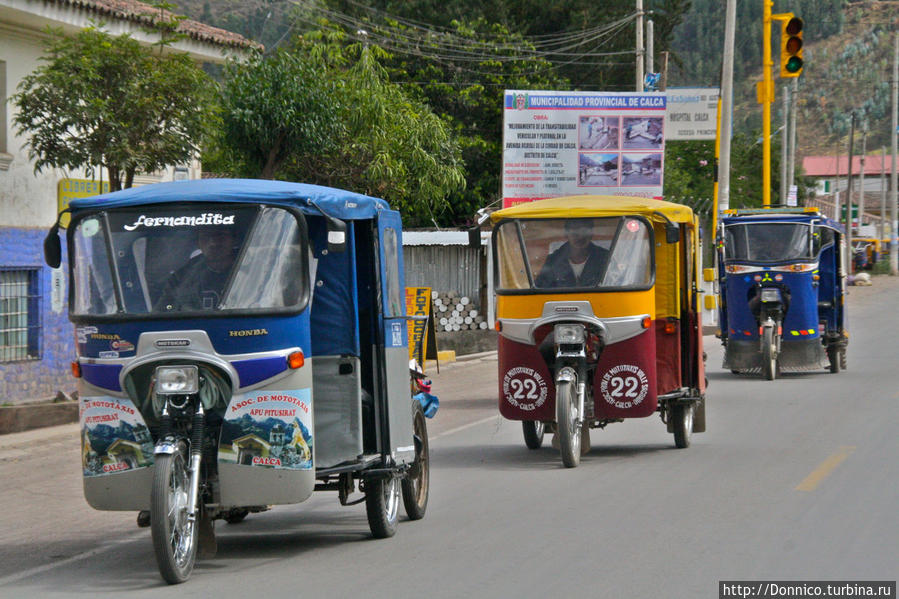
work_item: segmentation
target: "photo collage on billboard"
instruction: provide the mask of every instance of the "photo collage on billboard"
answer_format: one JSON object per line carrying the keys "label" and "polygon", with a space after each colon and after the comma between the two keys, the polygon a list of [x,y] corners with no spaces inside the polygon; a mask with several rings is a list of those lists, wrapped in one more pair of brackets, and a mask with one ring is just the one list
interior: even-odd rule
{"label": "photo collage on billboard", "polygon": [[664,139],[663,130],[664,118],[655,116],[580,115],[578,127],[578,187],[640,187],[661,185]]}

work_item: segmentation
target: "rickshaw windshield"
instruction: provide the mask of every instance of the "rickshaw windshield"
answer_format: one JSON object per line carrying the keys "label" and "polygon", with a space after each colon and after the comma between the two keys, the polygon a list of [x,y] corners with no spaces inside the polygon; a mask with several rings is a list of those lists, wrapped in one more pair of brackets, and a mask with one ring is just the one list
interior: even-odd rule
{"label": "rickshaw windshield", "polygon": [[592,289],[644,288],[652,284],[652,265],[651,234],[647,223],[641,219],[632,217],[606,217],[600,218],[539,219],[506,221],[497,227],[496,244],[499,279],[498,290],[529,290],[556,289],[575,290]]}
{"label": "rickshaw windshield", "polygon": [[797,223],[746,223],[748,224],[728,225],[725,229],[725,255],[727,260],[758,262],[779,262],[812,259],[810,237],[812,229],[810,225]]}
{"label": "rickshaw windshield", "polygon": [[182,206],[139,207],[95,213],[78,220],[72,235],[73,267],[73,315],[111,316],[116,315],[168,315],[224,313],[239,311],[268,311],[301,307],[308,295],[308,278],[304,258],[305,235],[298,219],[292,212],[279,207],[222,205]]}

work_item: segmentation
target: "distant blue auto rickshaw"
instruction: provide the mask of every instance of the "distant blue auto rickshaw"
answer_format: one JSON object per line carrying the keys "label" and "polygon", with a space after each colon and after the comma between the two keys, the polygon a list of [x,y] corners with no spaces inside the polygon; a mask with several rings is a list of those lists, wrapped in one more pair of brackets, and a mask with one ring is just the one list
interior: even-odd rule
{"label": "distant blue auto rickshaw", "polygon": [[[301,503],[315,490],[336,491],[343,506],[365,502],[370,531],[378,538],[394,535],[401,495],[409,519],[423,518],[428,500],[428,441],[422,405],[411,394],[402,260],[401,219],[383,200],[333,188],[285,182],[223,179],[154,184],[72,202],[67,235],[70,282],[69,312],[76,331],[82,451],[84,495],[96,510],[139,510],[138,524],[150,527],[159,570],[168,583],[184,582],[192,573],[198,550],[214,547],[213,520],[236,522],[271,505]],[[62,255],[58,222],[45,241],[47,263],[58,268]]]}
{"label": "distant blue auto rickshaw", "polygon": [[804,371],[826,368],[835,373],[845,368],[848,340],[845,298],[848,269],[848,254],[842,225],[820,214],[816,208],[729,209],[721,220],[718,235],[719,310],[720,336],[725,348],[724,367],[735,373],[760,372],[770,381],[783,371]]}

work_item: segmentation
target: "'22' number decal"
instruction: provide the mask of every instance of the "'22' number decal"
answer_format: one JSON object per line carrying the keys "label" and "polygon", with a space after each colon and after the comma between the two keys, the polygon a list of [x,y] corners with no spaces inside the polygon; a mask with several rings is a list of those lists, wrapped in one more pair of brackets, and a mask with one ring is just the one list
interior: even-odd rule
{"label": "'22' number decal", "polygon": [[640,384],[640,380],[632,376],[624,377],[616,376],[611,378],[610,383],[611,389],[610,396],[617,398],[624,397],[629,398],[633,398],[637,397]]}
{"label": "'22' number decal", "polygon": [[526,379],[522,380],[518,379],[512,379],[509,384],[513,392],[511,397],[518,400],[526,399],[533,400],[539,399],[539,395],[537,383],[531,379]]}

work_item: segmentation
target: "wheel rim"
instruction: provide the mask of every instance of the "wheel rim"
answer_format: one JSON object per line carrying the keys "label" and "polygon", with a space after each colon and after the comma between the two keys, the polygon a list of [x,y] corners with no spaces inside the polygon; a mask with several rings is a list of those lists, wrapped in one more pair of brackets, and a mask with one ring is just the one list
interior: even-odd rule
{"label": "wheel rim", "polygon": [[428,475],[428,457],[427,436],[424,430],[423,414],[417,413],[415,421],[415,433],[421,440],[421,446],[416,455],[417,475],[411,480],[416,501],[420,506],[427,496],[429,476]]}
{"label": "wheel rim", "polygon": [[386,517],[389,522],[393,522],[397,519],[400,497],[400,486],[396,477],[391,477],[385,481],[383,486],[385,513]]}
{"label": "wheel rim", "polygon": [[176,454],[172,464],[168,493],[169,499],[169,509],[167,515],[169,530],[169,542],[174,560],[178,568],[183,568],[188,565],[193,545],[193,531],[194,523],[188,520],[189,484],[189,476],[185,466],[183,458],[180,454]]}

